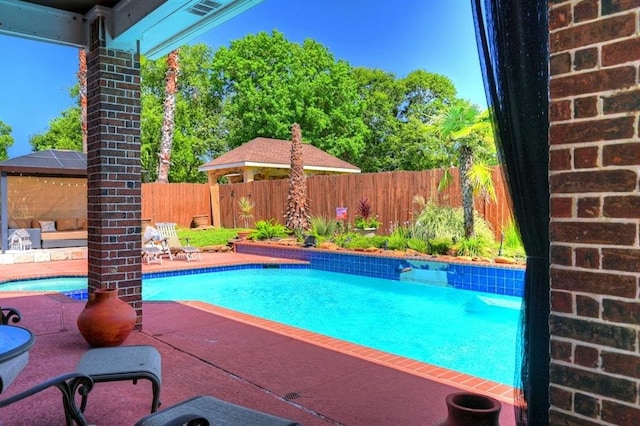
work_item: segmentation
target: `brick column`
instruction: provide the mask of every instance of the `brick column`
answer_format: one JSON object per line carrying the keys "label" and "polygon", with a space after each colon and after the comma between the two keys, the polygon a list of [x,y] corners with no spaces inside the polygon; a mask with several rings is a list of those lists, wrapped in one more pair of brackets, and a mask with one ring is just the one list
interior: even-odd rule
{"label": "brick column", "polygon": [[91,49],[87,56],[88,80],[88,144],[87,148],[88,208],[88,281],[90,292],[98,288],[119,288],[120,297],[132,305],[137,313],[136,329],[142,328],[141,288],[141,177],[140,154],[140,95],[139,58],[136,53],[107,49],[99,45]]}
{"label": "brick column", "polygon": [[638,73],[640,62],[639,14],[640,0],[609,0],[559,1],[549,1],[550,45],[550,149],[551,233],[550,400],[550,424],[625,424],[637,424],[640,420],[640,343],[639,339],[640,309],[638,282],[640,275],[640,194],[638,187],[640,156],[639,120],[640,92]]}

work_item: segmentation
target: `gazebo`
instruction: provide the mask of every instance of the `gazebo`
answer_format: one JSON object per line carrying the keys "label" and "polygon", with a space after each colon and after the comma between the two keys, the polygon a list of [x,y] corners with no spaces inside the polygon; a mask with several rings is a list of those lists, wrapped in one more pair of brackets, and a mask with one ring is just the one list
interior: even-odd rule
{"label": "gazebo", "polygon": [[[199,167],[199,170],[207,173],[209,184],[216,184],[219,177],[227,176],[230,183],[250,182],[256,180],[282,179],[289,177],[291,152],[291,141],[258,137],[238,147]],[[305,171],[306,176],[317,175],[361,173],[359,168],[332,155],[310,144],[301,145]]]}
{"label": "gazebo", "polygon": [[84,153],[68,150],[44,150],[0,162],[0,214],[1,222],[0,235],[2,239],[1,247],[3,254],[8,248],[8,228],[31,228],[31,226],[12,226],[11,222],[43,218],[87,217],[87,157]]}

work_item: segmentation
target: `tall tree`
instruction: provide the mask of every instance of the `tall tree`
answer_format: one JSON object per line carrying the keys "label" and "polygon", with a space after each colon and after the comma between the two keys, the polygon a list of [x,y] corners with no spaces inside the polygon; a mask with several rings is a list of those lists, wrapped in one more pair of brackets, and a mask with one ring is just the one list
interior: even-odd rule
{"label": "tall tree", "polygon": [[[171,167],[169,171],[169,182],[206,182],[206,175],[196,169],[205,162],[228,151],[225,120],[222,114],[222,103],[211,81],[211,65],[212,53],[210,48],[203,44],[181,46],[179,53],[180,72],[175,97],[176,105],[175,122],[171,155]],[[141,57],[141,102],[142,106],[141,127],[141,161],[144,181],[155,181],[157,176],[163,111],[165,96],[165,80],[168,67],[165,57],[152,61]]]}
{"label": "tall tree", "polygon": [[384,71],[365,68],[357,68],[352,71],[357,84],[360,97],[363,104],[363,119],[369,130],[365,139],[366,147],[356,163],[366,172],[402,170],[422,170],[442,166],[443,159],[436,148],[441,141],[425,128],[428,118],[439,111],[454,99],[456,91],[452,81],[444,76],[422,70],[413,71],[406,78],[398,79],[392,74]]}
{"label": "tall tree", "polygon": [[221,98],[225,100],[225,115],[229,131],[228,140],[231,147],[235,147],[258,136],[289,139],[291,123],[299,123],[305,130],[305,138],[315,146],[349,162],[358,159],[364,147],[364,137],[367,131],[362,119],[362,105],[358,98],[357,87],[351,75],[351,66],[343,61],[336,61],[330,52],[322,45],[308,38],[301,44],[289,42],[282,33],[275,31],[270,34],[264,32],[233,41],[228,48],[222,47],[214,54],[213,69]]}
{"label": "tall tree", "polygon": [[8,148],[12,146],[14,142],[12,135],[11,137],[12,128],[8,125],[0,120],[0,160],[3,161],[8,159]]}
{"label": "tall tree", "polygon": [[82,152],[87,153],[87,141],[88,137],[87,120],[87,71],[86,52],[84,48],[80,48],[78,52],[79,66],[78,76],[81,119]]}
{"label": "tall tree", "polygon": [[157,182],[165,183],[169,183],[169,171],[171,163],[171,159],[175,122],[176,100],[176,95],[179,67],[179,49],[176,49],[168,54],[167,61],[166,84],[165,88],[164,115],[162,129],[160,148],[158,155],[159,159],[158,166]]}
{"label": "tall tree", "polygon": [[292,128],[291,162],[286,211],[286,227],[297,232],[301,232],[309,229],[310,225],[310,214],[307,200],[306,179],[304,172],[304,162],[302,150],[301,132],[300,125],[295,123]]}
{"label": "tall tree", "polygon": [[[433,120],[431,127],[441,139],[443,149],[449,152],[452,163],[457,163],[459,171],[464,217],[464,228],[465,238],[474,237],[474,194],[483,191],[490,193],[494,193],[490,169],[486,167],[491,157],[491,151],[495,159],[495,146],[488,111],[481,112],[478,107],[465,100],[457,100],[436,115]],[[446,176],[441,183],[441,186],[448,184],[450,180]],[[474,157],[479,157],[482,161],[474,164]]]}

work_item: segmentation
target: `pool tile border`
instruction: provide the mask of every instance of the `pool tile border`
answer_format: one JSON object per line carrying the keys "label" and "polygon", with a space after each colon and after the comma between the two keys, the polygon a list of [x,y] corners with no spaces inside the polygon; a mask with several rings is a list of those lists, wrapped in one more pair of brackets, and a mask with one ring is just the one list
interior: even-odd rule
{"label": "pool tile border", "polygon": [[199,301],[187,301],[178,303],[210,313],[253,326],[288,337],[371,362],[388,368],[392,368],[400,371],[467,391],[479,393],[493,397],[505,403],[514,404],[515,389],[513,387],[419,361],[366,347],[280,323]]}
{"label": "pool tile border", "polygon": [[336,251],[251,242],[242,242],[235,244],[236,253],[284,258],[285,259],[309,262],[314,269],[394,280],[401,280],[401,274],[407,270],[441,271],[446,274],[446,282],[433,284],[449,285],[456,288],[495,294],[523,297],[525,267],[521,265],[498,264],[464,261],[453,258],[446,258],[430,256],[404,256],[382,253],[355,252],[342,250]]}

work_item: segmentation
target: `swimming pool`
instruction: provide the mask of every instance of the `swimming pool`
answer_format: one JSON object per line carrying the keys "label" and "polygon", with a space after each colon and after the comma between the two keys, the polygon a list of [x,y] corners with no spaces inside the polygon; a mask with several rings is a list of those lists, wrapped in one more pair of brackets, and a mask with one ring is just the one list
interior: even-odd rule
{"label": "swimming pool", "polygon": [[[259,268],[204,273],[186,276],[168,276],[144,279],[143,300],[199,300],[315,332],[512,386],[514,382],[516,338],[520,302],[518,297],[475,292],[448,287],[359,276],[306,268],[294,269],[265,269]],[[86,278],[59,278],[53,279],[15,282],[1,285],[0,290],[70,290],[74,288],[86,288]]]}

